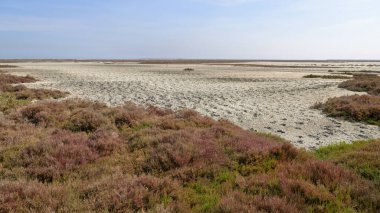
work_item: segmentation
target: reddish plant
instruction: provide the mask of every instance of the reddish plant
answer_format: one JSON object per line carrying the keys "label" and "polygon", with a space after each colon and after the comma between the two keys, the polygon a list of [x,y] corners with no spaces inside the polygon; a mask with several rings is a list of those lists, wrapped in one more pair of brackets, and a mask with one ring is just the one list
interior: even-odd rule
{"label": "reddish plant", "polygon": [[26,77],[12,75],[6,74],[0,74],[0,85],[13,84],[25,83],[29,83],[36,82],[36,79],[30,76],[24,76]]}
{"label": "reddish plant", "polygon": [[364,121],[369,123],[374,124],[380,125],[380,97],[376,96],[362,95],[361,96],[357,95],[351,96],[345,96],[334,98],[329,99],[326,103],[320,104],[315,107],[321,109],[330,116],[337,117],[342,117],[350,120],[357,121]]}
{"label": "reddish plant", "polygon": [[73,111],[70,117],[65,125],[65,128],[75,132],[92,132],[99,128],[108,126],[111,122],[101,113],[97,112],[90,109],[79,109],[74,111]]}
{"label": "reddish plant", "polygon": [[81,191],[81,196],[84,201],[89,203],[93,211],[121,212],[126,211],[142,211],[147,209],[151,209],[163,203],[165,199],[176,200],[176,192],[179,188],[179,185],[169,179],[163,178],[157,178],[150,176],[131,177],[125,176],[121,176],[103,180],[103,181],[87,186]]}
{"label": "reddish plant", "polygon": [[67,210],[69,200],[64,188],[55,186],[56,187],[49,187],[43,184],[37,182],[31,181],[16,181],[12,182],[6,181],[0,181],[0,212],[58,212]]}
{"label": "reddish plant", "polygon": [[354,75],[354,79],[343,82],[339,85],[340,88],[344,88],[353,91],[363,92],[367,92],[372,95],[376,95],[379,96],[380,94],[380,78],[378,75],[366,74],[368,75],[363,74],[361,75]]}
{"label": "reddish plant", "polygon": [[121,146],[123,143],[119,136],[117,132],[111,130],[103,129],[99,129],[90,135],[89,140],[90,144],[89,146],[97,152],[100,156],[104,156],[111,155],[114,151],[122,148],[122,146]]}

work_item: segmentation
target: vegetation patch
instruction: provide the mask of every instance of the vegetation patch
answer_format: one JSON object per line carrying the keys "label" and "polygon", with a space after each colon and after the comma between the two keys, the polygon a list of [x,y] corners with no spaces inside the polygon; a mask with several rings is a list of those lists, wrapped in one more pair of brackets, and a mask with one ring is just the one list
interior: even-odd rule
{"label": "vegetation patch", "polygon": [[360,141],[354,142],[350,144],[346,143],[342,143],[321,148],[315,151],[315,154],[318,158],[331,161],[337,165],[343,166],[351,169],[364,178],[374,183],[380,190],[380,140],[373,140],[369,141]]}
{"label": "vegetation patch", "polygon": [[[272,135],[258,134],[243,129],[227,121],[216,121],[191,110],[174,111],[150,106],[141,106],[130,103],[117,107],[109,107],[104,104],[76,99],[39,101],[32,103],[27,99],[22,99],[23,104],[18,104],[16,93],[0,91],[1,96],[11,95],[16,104],[7,105],[7,112],[0,119],[0,212],[217,212],[376,212],[380,207],[380,194],[375,164],[375,158],[371,161],[370,169],[364,170],[365,164],[350,163],[349,157],[339,158],[333,155],[337,160],[321,160],[306,151],[297,149],[289,143]],[[360,146],[360,152],[367,150]]]}
{"label": "vegetation patch", "polygon": [[360,95],[354,95],[352,96],[345,96],[328,99],[326,103],[319,103],[314,106],[314,108],[320,109],[329,116],[336,117],[341,117],[353,121],[364,122],[376,125],[380,125],[380,96]]}
{"label": "vegetation patch", "polygon": [[367,92],[371,95],[357,95],[337,97],[328,99],[326,103],[318,103],[313,106],[313,108],[320,109],[329,116],[336,117],[341,117],[351,121],[364,122],[375,125],[380,125],[380,77],[376,75],[370,74],[361,74],[359,75],[354,75],[354,79],[343,82],[339,85],[340,88],[344,88],[353,91],[363,92]]}
{"label": "vegetation patch", "polygon": [[380,96],[380,76],[372,74],[363,74],[359,75],[354,75],[354,79],[343,82],[339,85],[340,88],[344,88],[351,91],[366,92],[369,94],[373,95]]}
{"label": "vegetation patch", "polygon": [[6,113],[7,112],[20,106],[25,105],[29,103],[29,101],[25,100],[19,100],[15,95],[8,93],[0,93],[0,112]]}
{"label": "vegetation patch", "polygon": [[19,66],[12,65],[0,64],[0,68],[16,68]]}
{"label": "vegetation patch", "polygon": [[31,89],[19,84],[24,83],[31,83],[36,82],[36,79],[30,76],[17,76],[6,74],[0,74],[0,91],[3,97],[7,96],[11,104],[16,102],[25,103],[26,101],[47,99],[51,98],[56,99],[63,98],[69,94],[66,92],[62,92],[57,90],[37,89]]}
{"label": "vegetation patch", "polygon": [[312,74],[308,75],[302,77],[304,78],[315,78],[330,79],[348,79],[352,78],[350,76],[338,75],[317,75]]}
{"label": "vegetation patch", "polygon": [[336,71],[330,70],[328,71],[332,74],[336,74],[341,75],[341,74],[348,75],[378,75],[379,73],[379,71],[371,70],[364,70],[354,71],[340,70]]}
{"label": "vegetation patch", "polygon": [[36,82],[36,79],[30,76],[16,76],[8,74],[0,74],[0,85],[3,86],[7,85],[8,84],[14,84],[25,83],[29,83]]}

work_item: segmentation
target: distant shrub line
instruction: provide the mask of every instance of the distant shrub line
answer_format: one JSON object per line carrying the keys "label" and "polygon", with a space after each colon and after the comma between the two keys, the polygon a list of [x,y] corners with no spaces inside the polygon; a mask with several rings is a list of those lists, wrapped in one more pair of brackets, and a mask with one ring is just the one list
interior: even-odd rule
{"label": "distant shrub line", "polygon": [[0,64],[0,68],[16,68],[19,66],[12,65]]}
{"label": "distant shrub line", "polygon": [[315,78],[330,79],[348,79],[352,78],[350,76],[336,75],[319,75],[309,74],[311,75],[307,75],[302,78]]}

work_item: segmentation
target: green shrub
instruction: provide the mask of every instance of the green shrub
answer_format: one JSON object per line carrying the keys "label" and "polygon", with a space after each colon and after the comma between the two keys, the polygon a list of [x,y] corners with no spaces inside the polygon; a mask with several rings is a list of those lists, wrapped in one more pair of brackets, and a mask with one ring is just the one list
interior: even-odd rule
{"label": "green shrub", "polygon": [[25,100],[20,100],[16,98],[17,97],[13,95],[8,93],[0,93],[0,111],[3,112],[7,112],[13,109],[15,109],[21,106],[25,105],[29,103],[29,101]]}
{"label": "green shrub", "polygon": [[337,164],[351,169],[364,178],[369,180],[377,185],[380,190],[380,141],[378,140],[372,140],[370,141],[359,141],[351,143],[342,143],[325,147],[320,148],[314,152],[318,158],[331,161]]}

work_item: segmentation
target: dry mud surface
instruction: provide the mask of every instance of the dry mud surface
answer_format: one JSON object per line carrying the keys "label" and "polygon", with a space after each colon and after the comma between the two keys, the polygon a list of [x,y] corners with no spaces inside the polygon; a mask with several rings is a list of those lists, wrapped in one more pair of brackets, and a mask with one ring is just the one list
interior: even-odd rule
{"label": "dry mud surface", "polygon": [[[130,101],[141,104],[147,104],[174,109],[189,108],[216,119],[227,119],[244,128],[249,130],[276,134],[290,141],[296,146],[311,149],[321,146],[342,141],[349,141],[380,137],[380,127],[359,123],[355,123],[327,117],[317,110],[309,109],[314,103],[324,101],[331,97],[356,94],[336,87],[343,80],[325,79],[305,79],[301,77],[308,74],[329,74],[328,70],[341,71],[364,70],[380,70],[380,62],[345,62],[339,63],[317,62],[258,62],[222,65],[224,64],[142,64],[130,62],[114,62],[110,63],[96,62],[24,62],[15,64],[22,68],[5,69],[13,74],[22,75],[30,74],[42,81],[28,85],[32,87],[39,88],[50,88],[68,91],[74,96],[104,102],[110,105],[117,105]],[[195,71],[182,71],[188,67]]]}

